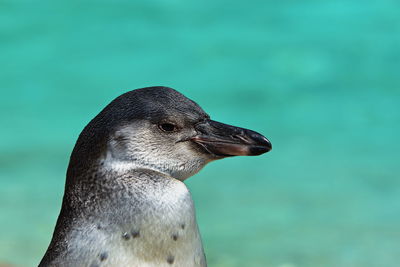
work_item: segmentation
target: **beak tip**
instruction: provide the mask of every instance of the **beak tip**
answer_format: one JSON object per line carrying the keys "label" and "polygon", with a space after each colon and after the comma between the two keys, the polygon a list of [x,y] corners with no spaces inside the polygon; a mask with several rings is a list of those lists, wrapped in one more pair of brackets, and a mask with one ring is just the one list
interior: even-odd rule
{"label": "beak tip", "polygon": [[272,145],[270,144],[268,145],[264,145],[254,146],[250,148],[250,155],[252,155],[257,156],[268,152],[272,150]]}
{"label": "beak tip", "polygon": [[265,137],[261,135],[259,135],[257,139],[257,146],[253,147],[251,152],[252,152],[256,155],[260,155],[264,153],[268,152],[272,150],[272,145],[270,141]]}

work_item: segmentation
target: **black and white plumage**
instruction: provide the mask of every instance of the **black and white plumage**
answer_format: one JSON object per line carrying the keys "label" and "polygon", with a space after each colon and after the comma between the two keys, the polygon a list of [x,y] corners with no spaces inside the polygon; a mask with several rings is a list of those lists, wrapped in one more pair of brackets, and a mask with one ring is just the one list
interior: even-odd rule
{"label": "black and white plumage", "polygon": [[209,117],[197,104],[171,88],[163,87],[149,87],[128,92],[118,97],[102,110],[84,129],[80,135],[72,152],[68,168],[63,203],[51,243],[41,262],[40,266],[180,266],[206,266],[206,262],[190,193],[182,181],[198,172],[208,162],[230,156],[243,155],[258,155],[271,150],[271,144],[266,138],[256,132],[212,121]]}

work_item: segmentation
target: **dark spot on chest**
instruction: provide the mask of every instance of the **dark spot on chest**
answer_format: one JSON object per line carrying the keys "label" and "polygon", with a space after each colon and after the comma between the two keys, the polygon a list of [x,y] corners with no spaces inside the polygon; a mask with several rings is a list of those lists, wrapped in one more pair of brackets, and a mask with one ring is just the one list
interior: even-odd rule
{"label": "dark spot on chest", "polygon": [[140,232],[135,230],[134,230],[132,231],[131,232],[132,238],[136,238],[140,237]]}
{"label": "dark spot on chest", "polygon": [[169,264],[173,264],[174,260],[174,256],[170,255],[167,257],[167,261]]}
{"label": "dark spot on chest", "polygon": [[172,237],[173,240],[176,241],[177,241],[178,237],[178,234],[173,234]]}
{"label": "dark spot on chest", "polygon": [[103,252],[99,255],[100,261],[105,261],[108,257],[108,253],[107,252]]}
{"label": "dark spot on chest", "polygon": [[122,238],[125,240],[129,240],[130,238],[130,234],[126,232],[122,234]]}
{"label": "dark spot on chest", "polygon": [[185,229],[185,224],[183,222],[180,226],[182,230]]}

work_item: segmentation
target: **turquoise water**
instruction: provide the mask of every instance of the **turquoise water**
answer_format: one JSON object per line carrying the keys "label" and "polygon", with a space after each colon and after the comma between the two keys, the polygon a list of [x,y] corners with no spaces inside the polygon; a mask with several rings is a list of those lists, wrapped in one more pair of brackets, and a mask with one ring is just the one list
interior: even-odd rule
{"label": "turquoise water", "polygon": [[210,266],[316,267],[320,266],[351,267],[400,266],[400,178],[398,172],[400,144],[398,140],[400,127],[400,5],[398,1],[316,1],[177,1],[30,1],[2,0],[0,4],[0,124],[0,261],[22,266],[37,266],[49,242],[60,207],[68,158],[77,136],[88,121],[116,96],[130,89],[153,85],[166,85],[177,89],[200,104],[216,120],[256,130],[266,135],[273,143],[273,151],[261,157],[239,157],[212,163],[187,182],[196,204],[198,220]]}

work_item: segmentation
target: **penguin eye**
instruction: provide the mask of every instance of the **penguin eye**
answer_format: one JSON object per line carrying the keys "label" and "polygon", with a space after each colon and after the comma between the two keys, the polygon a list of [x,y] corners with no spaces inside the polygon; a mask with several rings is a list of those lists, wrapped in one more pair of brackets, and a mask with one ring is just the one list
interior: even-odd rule
{"label": "penguin eye", "polygon": [[167,132],[173,132],[177,130],[177,128],[174,124],[168,123],[163,123],[159,125],[159,127],[162,131]]}

